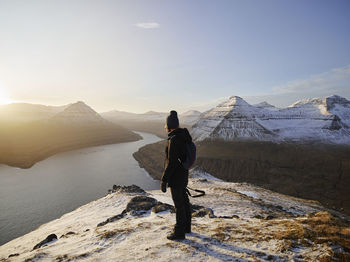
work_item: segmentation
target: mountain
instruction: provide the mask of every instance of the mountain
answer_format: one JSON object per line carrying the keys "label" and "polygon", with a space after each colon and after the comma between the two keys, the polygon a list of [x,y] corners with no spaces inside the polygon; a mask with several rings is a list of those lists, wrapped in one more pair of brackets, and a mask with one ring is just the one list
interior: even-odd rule
{"label": "mountain", "polygon": [[57,153],[71,150],[86,147],[117,143],[135,141],[141,139],[141,136],[117,124],[104,119],[90,107],[82,102],[77,102],[69,105],[62,111],[49,118],[47,114],[44,119],[27,122],[2,122],[0,126],[0,163],[23,168],[29,168],[37,162]]}
{"label": "mountain", "polygon": [[[139,114],[115,110],[107,112],[101,113],[102,117],[112,122],[120,125],[131,130],[150,133],[154,134],[161,138],[166,138],[167,136],[166,132],[164,128],[166,118],[170,113],[161,112],[149,111],[145,113]],[[194,111],[188,111],[182,114],[178,115],[181,127],[190,129],[193,124],[198,120],[201,113],[193,110]]]}
{"label": "mountain", "polygon": [[49,106],[37,104],[21,103],[11,103],[13,104],[1,105],[0,108],[0,121],[21,122],[28,122],[32,121],[48,119],[52,117],[56,114],[62,111],[70,105],[58,106]]}
{"label": "mountain", "polygon": [[257,104],[254,104],[255,107],[260,108],[268,109],[272,110],[276,110],[279,109],[274,106],[270,104],[265,101]]}
{"label": "mountain", "polygon": [[145,113],[137,114],[139,113],[133,113],[115,110],[110,111],[101,113],[101,116],[111,121],[129,120],[134,121],[164,121],[167,115],[167,113],[161,112],[149,111]]}
{"label": "mountain", "polygon": [[[116,122],[124,120],[131,121],[148,121],[161,122],[163,125],[165,122],[165,120],[169,113],[152,111],[149,111],[145,113],[140,114],[121,111],[115,110],[111,111],[107,112],[101,113],[101,116],[111,121]],[[180,123],[180,125],[185,125],[190,126],[196,122],[201,114],[201,112],[193,110],[191,110],[184,113],[178,115]]]}
{"label": "mountain", "polygon": [[242,140],[269,141],[279,142],[284,141],[320,141],[325,143],[350,144],[350,101],[337,95],[333,95],[325,98],[316,98],[299,101],[286,108],[278,109],[266,103],[261,103],[254,106],[249,104],[241,98],[237,96],[230,97],[228,100],[220,104],[215,108],[201,115],[199,121],[193,126],[192,133],[193,137],[198,141],[208,140],[223,140],[227,141]]}
{"label": "mountain", "polygon": [[[261,108],[249,104],[240,97],[232,97],[215,108],[202,114],[198,122],[192,126],[190,132],[197,146],[197,157],[195,165],[217,177],[230,182],[248,182],[281,193],[303,198],[316,200],[327,206],[350,214],[350,200],[348,192],[350,185],[349,100],[338,96],[325,97],[300,101],[284,109]],[[162,141],[154,144],[146,145],[134,153],[134,157],[155,179],[160,179],[163,171],[163,152],[166,144]]]}
{"label": "mountain", "polygon": [[82,101],[78,101],[78,102],[72,104],[67,107],[61,112],[57,114],[50,119],[50,121],[58,121],[63,122],[69,124],[77,123],[81,124],[86,123],[104,123],[108,121],[103,118],[95,111],[90,107],[83,102]]}
{"label": "mountain", "polygon": [[194,110],[189,110],[191,111],[187,111],[179,115],[179,119],[180,123],[182,123],[191,126],[197,122],[200,117],[200,116],[202,113],[198,111]]}
{"label": "mountain", "polygon": [[350,261],[349,218],[340,213],[329,210],[316,202],[290,197],[244,183],[229,183],[221,181],[201,171],[192,172],[189,186],[205,190],[206,196],[192,199],[192,233],[186,235],[186,241],[170,241],[165,238],[174,225],[174,209],[169,191],[165,194],[157,190],[146,192],[136,186],[114,186],[105,197],[100,198],[37,228],[29,233],[0,246],[0,261],[74,261],[78,260],[91,261],[240,261]]}

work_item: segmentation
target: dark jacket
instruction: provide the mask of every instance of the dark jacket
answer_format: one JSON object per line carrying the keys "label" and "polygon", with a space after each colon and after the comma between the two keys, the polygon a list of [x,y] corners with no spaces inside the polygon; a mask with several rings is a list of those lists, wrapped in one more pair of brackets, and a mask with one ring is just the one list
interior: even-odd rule
{"label": "dark jacket", "polygon": [[169,187],[186,187],[188,183],[188,170],[182,166],[181,161],[185,161],[186,157],[186,143],[191,143],[192,139],[187,129],[178,128],[168,134],[168,141],[167,146],[165,150],[165,160],[164,171],[162,177],[162,181],[168,184]]}

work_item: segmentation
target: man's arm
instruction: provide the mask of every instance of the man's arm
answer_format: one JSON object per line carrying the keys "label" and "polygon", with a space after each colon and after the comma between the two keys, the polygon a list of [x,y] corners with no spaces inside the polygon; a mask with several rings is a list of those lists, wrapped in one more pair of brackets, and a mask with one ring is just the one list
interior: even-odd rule
{"label": "man's arm", "polygon": [[174,173],[178,164],[178,153],[176,139],[172,139],[169,141],[168,154],[168,159],[167,164],[163,173],[162,180],[163,183],[167,183],[171,177]]}

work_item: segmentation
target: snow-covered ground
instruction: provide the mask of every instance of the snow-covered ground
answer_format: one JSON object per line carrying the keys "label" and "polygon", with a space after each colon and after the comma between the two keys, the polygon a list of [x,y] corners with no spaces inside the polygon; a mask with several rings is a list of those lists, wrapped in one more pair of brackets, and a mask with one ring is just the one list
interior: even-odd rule
{"label": "snow-covered ground", "polygon": [[[247,184],[223,182],[197,170],[190,182],[189,187],[205,190],[206,196],[190,199],[197,212],[193,214],[192,234],[187,234],[184,241],[172,241],[165,239],[174,224],[175,215],[169,211],[156,213],[151,210],[139,213],[135,212],[127,212],[114,221],[101,226],[96,225],[121,213],[135,196],[144,195],[165,203],[172,204],[170,193],[163,193],[157,190],[144,193],[124,192],[117,191],[81,207],[55,220],[41,226],[32,232],[7,243],[0,247],[0,261],[156,261],[318,261],[333,258],[346,257],[347,254],[339,241],[318,232],[310,221],[316,221],[318,225],[340,221],[341,214],[329,214],[318,202],[290,197]],[[34,246],[51,234],[56,234],[59,238],[33,251]],[[349,223],[341,227],[343,222],[337,222],[341,234],[348,238],[350,234]]]}

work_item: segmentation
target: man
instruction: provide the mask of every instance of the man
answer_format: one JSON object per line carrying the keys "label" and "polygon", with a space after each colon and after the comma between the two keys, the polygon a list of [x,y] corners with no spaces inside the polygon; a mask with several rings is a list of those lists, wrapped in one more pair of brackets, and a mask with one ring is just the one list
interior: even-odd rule
{"label": "man", "polygon": [[173,232],[166,237],[171,240],[181,240],[185,238],[185,233],[191,233],[191,209],[186,189],[188,182],[188,170],[184,168],[181,162],[186,160],[186,143],[190,143],[192,139],[187,129],[179,127],[179,122],[176,111],[171,111],[169,116],[167,118],[165,128],[168,133],[168,143],[165,151],[166,155],[165,166],[161,183],[161,190],[165,193],[168,185],[170,188],[173,201],[175,206],[176,214],[176,223]]}

